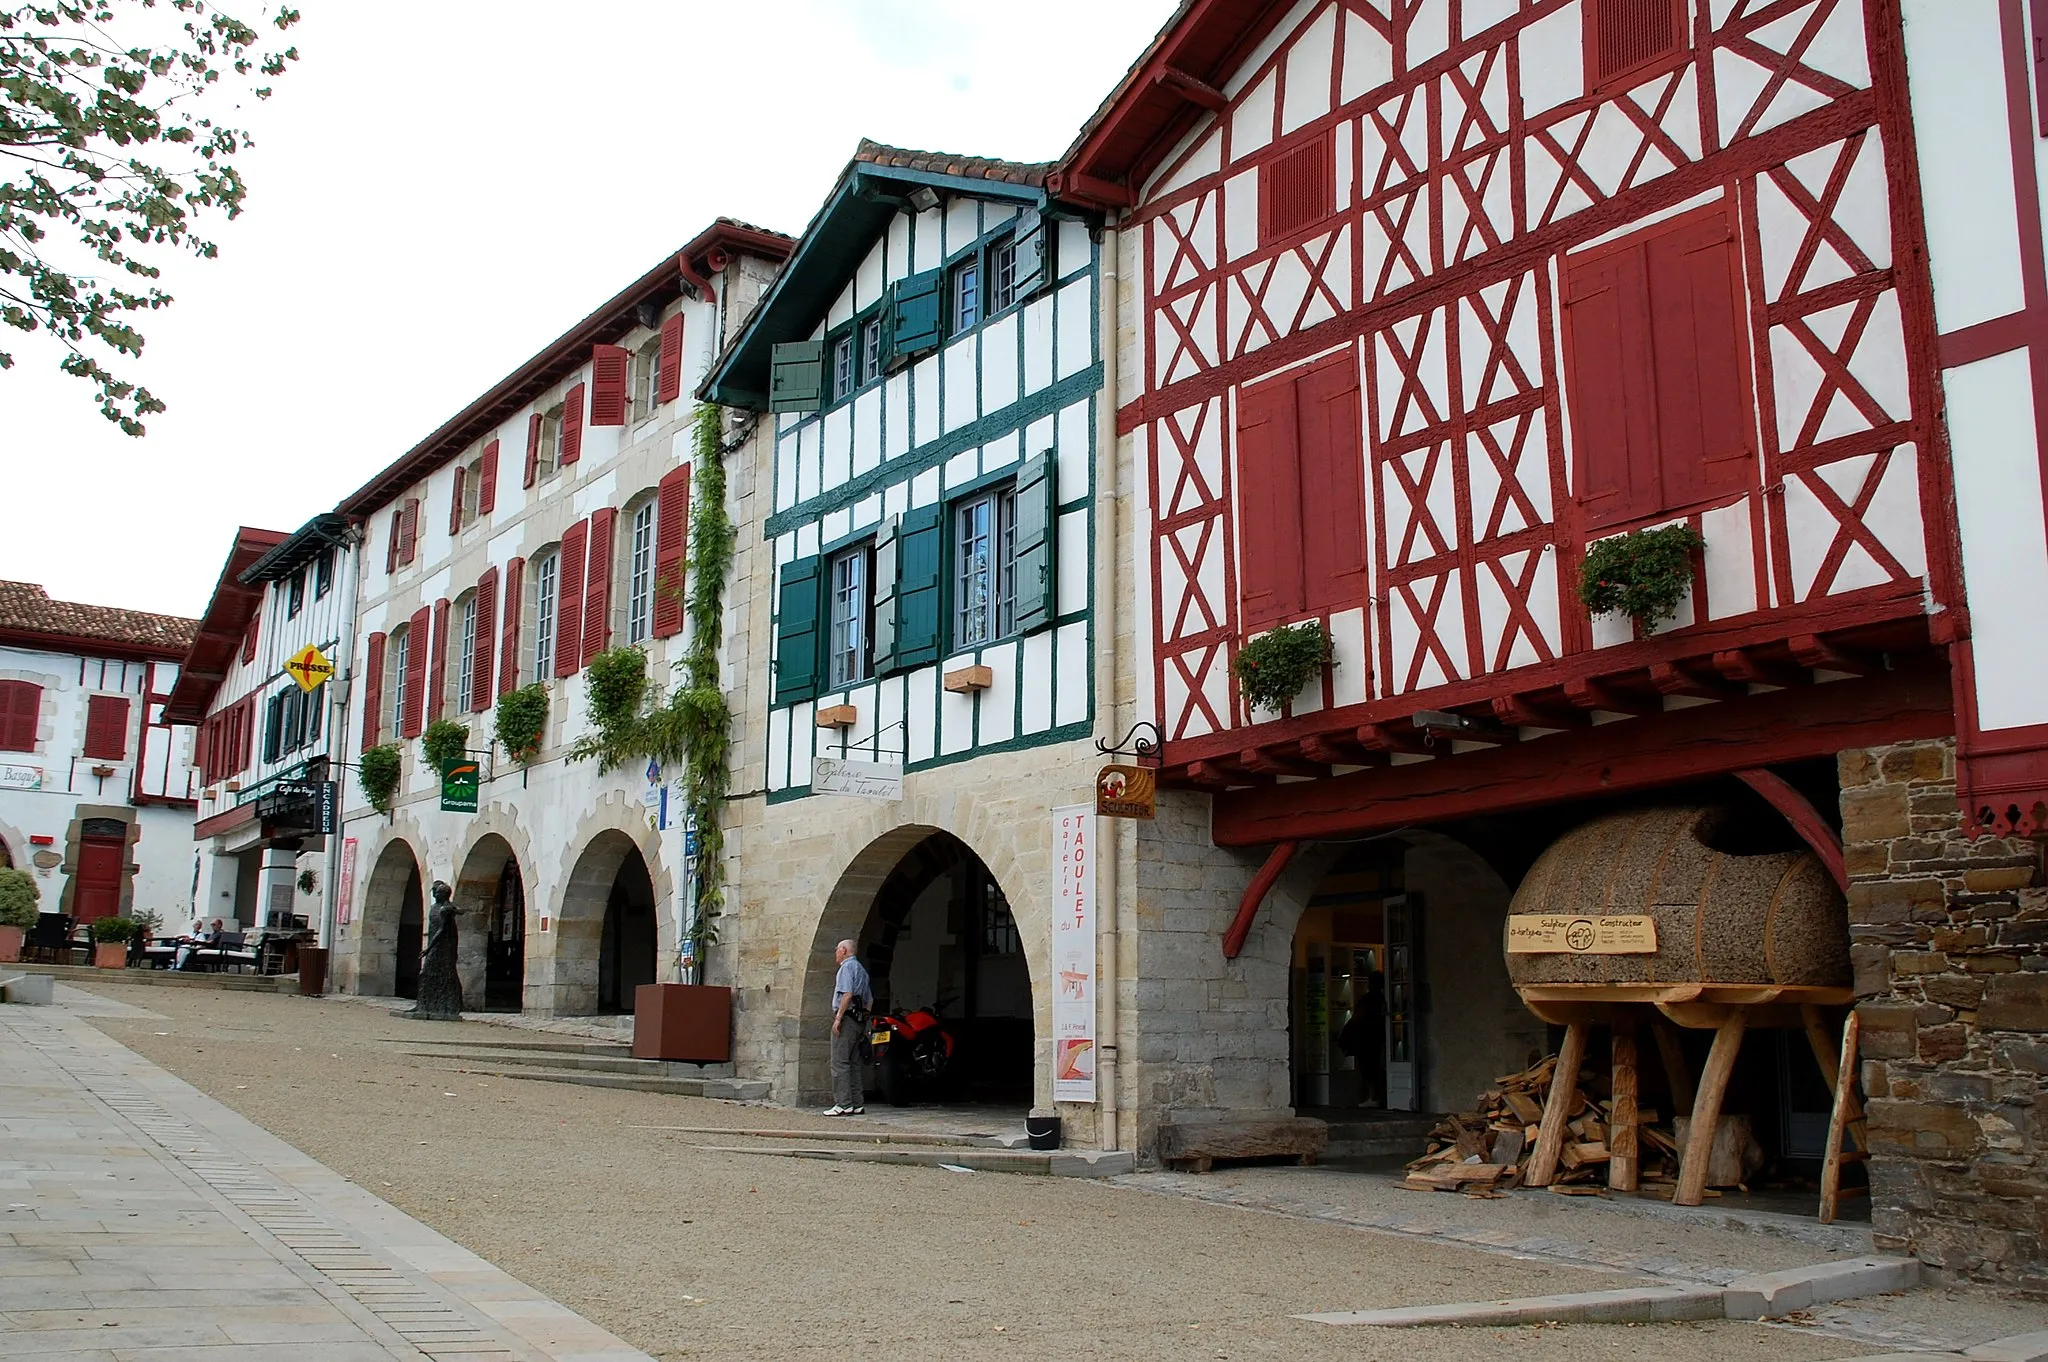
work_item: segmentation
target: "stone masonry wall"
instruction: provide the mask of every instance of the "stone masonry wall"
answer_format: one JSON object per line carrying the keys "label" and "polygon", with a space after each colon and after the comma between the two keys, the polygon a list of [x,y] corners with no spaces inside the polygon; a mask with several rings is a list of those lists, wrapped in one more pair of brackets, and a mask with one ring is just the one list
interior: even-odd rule
{"label": "stone masonry wall", "polygon": [[1953,742],[1943,740],[1846,751],[1838,758],[1862,1064],[1872,1150],[1873,1222],[1880,1248],[1910,1252],[1949,1273],[2048,1292],[2048,888],[2043,888],[2040,845],[2025,841],[1965,837],[1956,798]]}

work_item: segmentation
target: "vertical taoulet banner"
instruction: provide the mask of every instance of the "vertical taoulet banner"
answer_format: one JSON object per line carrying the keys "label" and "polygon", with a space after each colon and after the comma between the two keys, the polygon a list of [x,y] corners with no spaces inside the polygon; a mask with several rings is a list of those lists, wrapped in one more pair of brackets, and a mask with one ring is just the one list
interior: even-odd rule
{"label": "vertical taoulet banner", "polygon": [[1052,810],[1056,883],[1052,933],[1054,990],[1052,1012],[1054,1055],[1054,1097],[1057,1102],[1096,1102],[1096,983],[1097,959],[1095,886],[1096,818],[1091,805],[1072,805]]}

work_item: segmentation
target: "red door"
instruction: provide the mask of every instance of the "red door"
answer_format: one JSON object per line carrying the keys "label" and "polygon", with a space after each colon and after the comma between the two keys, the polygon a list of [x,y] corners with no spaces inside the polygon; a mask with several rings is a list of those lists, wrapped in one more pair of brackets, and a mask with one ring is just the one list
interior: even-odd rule
{"label": "red door", "polygon": [[74,873],[73,915],[83,923],[118,913],[126,845],[125,838],[86,836],[80,840],[76,869]]}

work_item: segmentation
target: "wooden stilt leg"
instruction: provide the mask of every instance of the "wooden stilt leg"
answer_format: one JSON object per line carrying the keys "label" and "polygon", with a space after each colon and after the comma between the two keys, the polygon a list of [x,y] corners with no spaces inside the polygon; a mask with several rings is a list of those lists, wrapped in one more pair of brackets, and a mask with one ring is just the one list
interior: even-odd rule
{"label": "wooden stilt leg", "polygon": [[[1804,1004],[1800,1010],[1803,1023],[1820,1072],[1830,1092],[1837,1090],[1838,1080],[1835,1047],[1823,1022],[1820,1008]],[[1849,1141],[1858,1149],[1867,1149],[1863,1108],[1856,1090],[1852,1072],[1847,1094],[1848,1103],[1845,1128]]]}
{"label": "wooden stilt leg", "polygon": [[1821,1179],[1820,1223],[1831,1224],[1837,1215],[1843,1154],[1842,1147],[1850,1104],[1854,1099],[1854,1081],[1860,1026],[1858,1015],[1852,1011],[1845,1024],[1840,1063],[1838,1067]]}
{"label": "wooden stilt leg", "polygon": [[1639,1177],[1638,1090],[1636,1023],[1634,1016],[1626,1009],[1618,1009],[1612,1023],[1612,1109],[1608,1127],[1608,1186],[1612,1189],[1632,1192],[1637,1190]]}
{"label": "wooden stilt leg", "polygon": [[1694,1103],[1695,1091],[1691,1076],[1684,1059],[1678,1032],[1670,1023],[1660,1018],[1653,1022],[1653,1033],[1672,1096],[1673,1112],[1688,1111]]}
{"label": "wooden stilt leg", "polygon": [[1740,1007],[1733,1007],[1719,1026],[1695,1097],[1674,1204],[1695,1207],[1703,1203],[1710,1160],[1724,1096],[1742,1041],[1747,1019]]}
{"label": "wooden stilt leg", "polygon": [[1527,1185],[1534,1187],[1548,1186],[1554,1176],[1566,1135],[1571,1097],[1577,1086],[1579,1073],[1585,1055],[1589,1024],[1575,1021],[1567,1027],[1547,1096],[1537,1146],[1528,1170]]}

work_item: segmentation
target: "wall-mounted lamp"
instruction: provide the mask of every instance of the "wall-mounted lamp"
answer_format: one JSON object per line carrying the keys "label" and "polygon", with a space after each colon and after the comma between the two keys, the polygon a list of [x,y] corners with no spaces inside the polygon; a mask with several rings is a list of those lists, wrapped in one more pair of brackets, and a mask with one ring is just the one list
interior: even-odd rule
{"label": "wall-mounted lamp", "polygon": [[920,212],[928,211],[938,208],[942,202],[940,196],[934,188],[928,185],[919,185],[909,192],[906,201],[913,210]]}
{"label": "wall-mounted lamp", "polygon": [[1453,712],[1426,710],[1411,715],[1411,725],[1433,742],[1438,735],[1454,739],[1498,745],[1515,741],[1517,736],[1513,731],[1492,723]]}

